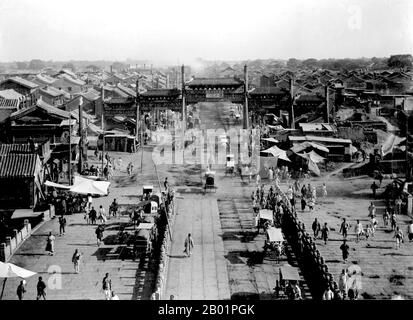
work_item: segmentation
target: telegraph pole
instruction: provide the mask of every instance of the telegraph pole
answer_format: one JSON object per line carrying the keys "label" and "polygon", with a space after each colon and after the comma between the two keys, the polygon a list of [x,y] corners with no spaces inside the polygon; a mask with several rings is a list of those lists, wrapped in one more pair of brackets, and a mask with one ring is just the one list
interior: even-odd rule
{"label": "telegraph pole", "polygon": [[295,129],[295,123],[294,106],[294,101],[295,103],[294,94],[294,76],[292,76],[292,78],[290,80],[290,87],[291,105],[291,129]]}
{"label": "telegraph pole", "polygon": [[72,177],[71,170],[72,169],[71,166],[72,150],[71,149],[71,133],[72,135],[71,128],[71,113],[69,108],[69,153],[68,170],[69,186],[71,186]]}
{"label": "telegraph pole", "polygon": [[101,163],[102,169],[101,167],[102,172],[102,176],[103,178],[104,165],[104,161],[105,143],[105,137],[104,118],[104,86],[102,86],[102,94],[101,92],[102,98],[102,111],[101,120],[102,138],[102,158]]}
{"label": "telegraph pole", "polygon": [[244,101],[243,120],[243,129],[248,129],[249,125],[249,121],[248,116],[249,116],[248,105],[248,76],[247,65],[244,65],[244,97],[245,101]]}
{"label": "telegraph pole", "polygon": [[184,71],[184,65],[182,65],[181,68],[181,77],[182,103],[182,113],[183,129],[185,132],[186,128],[186,114],[185,97],[185,88]]}
{"label": "telegraph pole", "polygon": [[82,109],[83,101],[83,97],[81,96],[79,100],[78,112],[79,116],[79,132],[80,142],[79,159],[78,168],[80,174],[83,170],[83,155],[84,151],[83,130],[83,114]]}

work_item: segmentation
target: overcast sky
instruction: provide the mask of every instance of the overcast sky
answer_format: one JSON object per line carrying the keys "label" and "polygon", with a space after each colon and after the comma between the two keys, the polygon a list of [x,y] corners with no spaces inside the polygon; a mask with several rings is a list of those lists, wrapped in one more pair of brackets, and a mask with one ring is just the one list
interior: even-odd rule
{"label": "overcast sky", "polygon": [[47,60],[90,60],[105,59],[109,60],[142,59],[175,63],[188,63],[198,56],[205,59],[236,60],[264,58],[327,58],[387,56],[398,53],[411,53],[413,49],[413,0],[316,0],[286,0],[282,1],[264,0],[117,0],[0,0],[0,61],[19,61],[37,58]]}

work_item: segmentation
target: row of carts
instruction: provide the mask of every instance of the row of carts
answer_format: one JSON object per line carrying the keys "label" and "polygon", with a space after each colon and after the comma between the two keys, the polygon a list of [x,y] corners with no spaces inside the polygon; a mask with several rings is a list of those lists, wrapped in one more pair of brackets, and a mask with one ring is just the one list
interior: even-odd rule
{"label": "row of carts", "polygon": [[[272,211],[267,209],[260,209],[254,218],[254,223],[258,230],[263,229],[265,232],[265,236],[264,251],[269,253],[274,257],[278,264],[283,257],[286,257],[285,244],[285,240],[281,228],[274,227],[274,220]],[[292,298],[287,296],[288,289],[287,291],[288,282],[296,283],[300,284],[303,280],[299,273],[298,268],[292,266],[287,263],[279,267],[279,281],[276,288],[275,288],[278,298]]]}

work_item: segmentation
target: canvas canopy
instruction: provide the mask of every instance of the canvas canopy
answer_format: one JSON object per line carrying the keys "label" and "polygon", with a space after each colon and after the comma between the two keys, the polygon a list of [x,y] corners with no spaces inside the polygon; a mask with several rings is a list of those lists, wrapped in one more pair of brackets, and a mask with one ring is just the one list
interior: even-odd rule
{"label": "canvas canopy", "polygon": [[75,176],[74,180],[74,184],[70,189],[71,192],[82,194],[106,195],[108,194],[108,190],[110,183],[111,182],[103,181],[96,181],[80,177],[81,176]]}
{"label": "canvas canopy", "polygon": [[70,186],[54,183],[55,182],[46,181],[44,184],[49,187],[52,187],[62,189],[68,189],[66,190],[70,189]]}
{"label": "canvas canopy", "polygon": [[273,138],[263,138],[262,140],[275,143],[278,143],[279,141]]}
{"label": "canvas canopy", "polygon": [[302,151],[306,149],[311,147],[311,148],[319,150],[325,152],[329,153],[329,149],[326,147],[320,144],[308,141],[304,141],[304,142],[294,145],[291,149],[292,151],[297,153]]}
{"label": "canvas canopy", "polygon": [[263,153],[267,153],[271,154],[279,159],[291,162],[289,158],[287,157],[286,152],[286,151],[281,149],[276,146],[272,146],[272,147],[265,150],[261,151]]}

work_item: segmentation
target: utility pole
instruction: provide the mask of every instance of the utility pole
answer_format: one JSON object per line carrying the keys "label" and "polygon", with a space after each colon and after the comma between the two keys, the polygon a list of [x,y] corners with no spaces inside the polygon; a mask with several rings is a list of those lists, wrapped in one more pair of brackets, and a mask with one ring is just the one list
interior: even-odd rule
{"label": "utility pole", "polygon": [[71,113],[69,108],[69,157],[68,166],[68,170],[69,186],[73,185],[72,184],[71,181],[72,183],[71,162],[72,155],[71,144],[71,134],[72,136],[71,127]]}
{"label": "utility pole", "polygon": [[181,68],[181,81],[182,99],[182,116],[183,130],[185,133],[186,127],[186,113],[185,90],[185,86],[184,69],[184,65],[182,65]]}
{"label": "utility pole", "polygon": [[291,129],[295,129],[295,123],[294,106],[294,99],[295,101],[294,96],[294,76],[292,76],[292,78],[290,80],[290,88],[291,106]]}
{"label": "utility pole", "polygon": [[81,96],[79,100],[78,112],[79,122],[79,135],[80,139],[79,148],[79,159],[78,168],[80,174],[83,170],[83,153],[84,149],[83,132],[83,114],[82,109],[83,101],[83,97]]}
{"label": "utility pole", "polygon": [[330,124],[329,123],[329,117],[330,113],[329,102],[329,89],[327,84],[325,87],[325,98],[326,102],[325,100],[326,108],[326,123]]}
{"label": "utility pole", "polygon": [[104,161],[105,143],[105,137],[104,118],[104,88],[102,85],[102,111],[101,120],[102,138],[102,158],[101,163],[102,169],[101,167],[102,172],[102,176],[103,178],[104,165]]}
{"label": "utility pole", "polygon": [[135,142],[137,139],[139,143],[139,137],[140,119],[140,109],[139,102],[140,98],[139,93],[139,75],[136,81],[136,121],[135,138]]}
{"label": "utility pole", "polygon": [[249,125],[248,120],[249,115],[248,106],[248,76],[247,65],[244,65],[244,96],[245,102],[244,100],[243,119],[243,129],[248,129]]}

